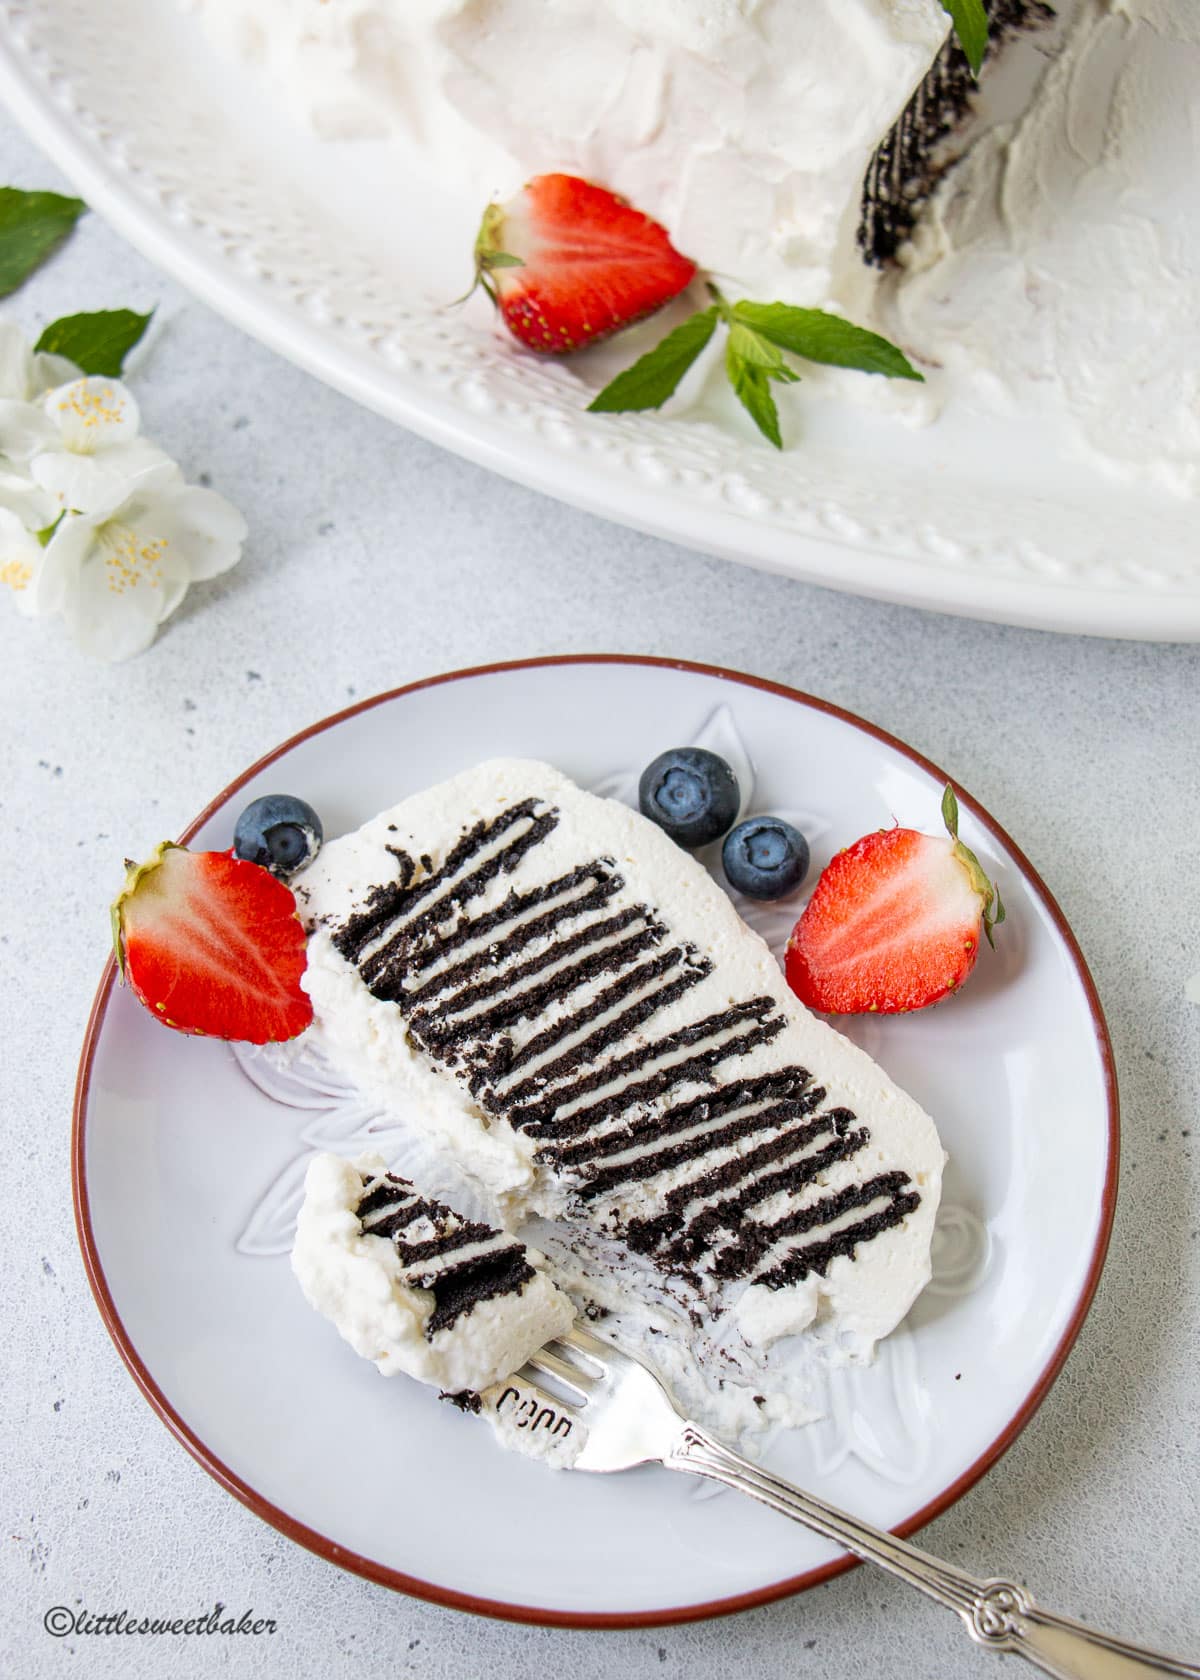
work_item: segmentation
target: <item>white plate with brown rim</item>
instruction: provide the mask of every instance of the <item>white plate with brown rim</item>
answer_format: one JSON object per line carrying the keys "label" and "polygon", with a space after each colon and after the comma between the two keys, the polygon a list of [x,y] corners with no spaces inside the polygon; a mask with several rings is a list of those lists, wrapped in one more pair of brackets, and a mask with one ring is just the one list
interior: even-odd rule
{"label": "white plate with brown rim", "polygon": [[[81,1054],[72,1163],[80,1242],[99,1309],[137,1383],[173,1433],[227,1489],[293,1540],[370,1579],[446,1604],[525,1621],[589,1626],[677,1621],[729,1611],[805,1589],[851,1565],[830,1543],[730,1495],[698,1499],[690,1481],[654,1469],[614,1478],[555,1473],[502,1450],[486,1427],[407,1379],[385,1380],[341,1344],[303,1301],[285,1258],[301,1172],[314,1147],[360,1151],[362,1120],[344,1094],[252,1084],[227,1045],[166,1032],[116,983],[108,966]],[[934,1280],[870,1369],[830,1372],[816,1422],[771,1441],[771,1466],[880,1526],[908,1534],[952,1503],[998,1460],[1045,1396],[1082,1324],[1100,1273],[1114,1209],[1118,1150],[1116,1086],[1104,1017],[1075,939],[1035,870],[998,824],[962,789],[963,835],[1001,885],[1009,919],[962,993],[924,1014],[837,1022],[934,1115],[951,1158],[934,1251]],[[572,655],[454,673],[368,700],[307,729],[233,779],[186,831],[197,847],[227,848],[238,810],[260,791],[292,790],[316,805],[332,837],[409,793],[492,755],[550,760],[585,785],[622,788],[659,749],[702,738],[740,756],[755,808],[806,812],[814,853],[808,886],[837,847],[886,822],[935,827],[944,773],[877,727],[816,699],[755,678],[675,661]],[[776,947],[804,899],[804,890],[761,928]]]}

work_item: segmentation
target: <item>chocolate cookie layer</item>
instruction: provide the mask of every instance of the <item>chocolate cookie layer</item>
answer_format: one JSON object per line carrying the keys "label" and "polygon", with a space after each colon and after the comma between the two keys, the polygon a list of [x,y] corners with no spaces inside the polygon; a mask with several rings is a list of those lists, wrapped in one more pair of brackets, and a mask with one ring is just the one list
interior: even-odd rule
{"label": "chocolate cookie layer", "polygon": [[[871,1130],[845,1105],[830,1104],[818,1074],[770,1050],[789,1022],[773,996],[730,997],[723,1007],[668,1030],[658,1025],[691,989],[714,975],[714,961],[670,927],[670,918],[651,903],[616,904],[627,881],[612,856],[588,856],[536,886],[513,885],[495,902],[496,884],[520,874],[559,827],[555,805],[530,797],[464,829],[435,868],[397,852],[395,880],[374,884],[364,906],[329,929],[334,945],[378,1001],[396,1007],[413,1047],[466,1086],[484,1113],[532,1140],[536,1160],[568,1187],[576,1205],[662,1269],[704,1291],[739,1281],[781,1289],[854,1254],[916,1209],[921,1196],[907,1172],[870,1172],[826,1191],[828,1170],[869,1150]],[[448,1211],[416,1199],[381,1203],[392,1191],[372,1187],[364,1220],[387,1222],[403,1258],[437,1264],[428,1275],[443,1314],[462,1310],[471,1290],[512,1287],[520,1262],[487,1227],[443,1226],[415,1250],[395,1220],[438,1219]],[[630,1215],[627,1204],[639,1185],[647,1186],[647,1211]],[[748,1056],[768,1051],[767,1071],[743,1072]]]}

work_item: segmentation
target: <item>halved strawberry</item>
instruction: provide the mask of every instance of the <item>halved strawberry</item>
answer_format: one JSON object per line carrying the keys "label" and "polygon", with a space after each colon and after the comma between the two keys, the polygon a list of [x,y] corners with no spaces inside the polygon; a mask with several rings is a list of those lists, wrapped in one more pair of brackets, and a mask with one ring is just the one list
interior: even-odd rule
{"label": "halved strawberry", "polygon": [[476,279],[494,300],[513,335],[534,352],[563,354],[605,337],[657,311],[686,288],[696,274],[696,265],[674,249],[663,227],[603,187],[571,175],[549,174],[536,177],[507,205],[492,203],[485,212],[475,247]]}
{"label": "halved strawberry", "polygon": [[144,864],[129,864],[125,885],[112,906],[113,937],[120,975],[157,1019],[179,1031],[261,1044],[296,1037],[312,1020],[312,1004],[299,982],[306,965],[306,943],[292,891],[258,864],[241,860],[228,853],[194,852],[165,841]]}
{"label": "halved strawberry", "polygon": [[824,870],[787,946],[786,971],[790,986],[808,1007],[829,1013],[905,1012],[930,1006],[958,988],[971,973],[978,954],[981,930],[992,944],[992,929],[1006,918],[999,892],[983,871],[973,853],[958,839],[958,807],[952,788],[947,786],[941,806],[949,838],[898,827],[868,834],[835,856]]}

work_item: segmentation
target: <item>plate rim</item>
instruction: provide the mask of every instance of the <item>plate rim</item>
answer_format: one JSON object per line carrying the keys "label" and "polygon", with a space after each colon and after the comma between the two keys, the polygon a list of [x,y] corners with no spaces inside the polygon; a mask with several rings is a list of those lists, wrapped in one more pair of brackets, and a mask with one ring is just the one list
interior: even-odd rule
{"label": "plate rim", "polygon": [[200,220],[179,226],[156,206],[95,136],[33,76],[11,24],[12,0],[0,0],[0,94],[13,118],[62,170],[87,202],[145,257],[232,324],[344,396],[477,465],[583,511],[691,550],[843,593],[960,617],[1052,632],[1176,644],[1200,641],[1200,578],[1159,591],[1127,577],[1115,585],[1063,583],[1056,575],[1034,571],[996,576],[984,565],[940,566],[933,552],[907,553],[898,548],[893,531],[864,539],[828,529],[800,530],[759,518],[723,502],[705,503],[702,518],[688,518],[689,494],[646,482],[595,457],[584,471],[576,451],[522,447],[504,430],[393,367],[381,373],[356,347],[243,272],[203,235],[212,231]]}
{"label": "plate rim", "polygon": [[[92,1227],[86,1168],[87,1123],[92,1067],[116,979],[115,958],[108,956],[85,1028],[73,1099],[71,1146],[72,1197],[77,1237],[87,1280],[102,1320],[134,1382],[171,1434],[224,1489],[286,1538],[351,1573],[422,1600],[500,1620],[533,1625],[575,1628],[634,1628],[682,1624],[740,1612],[798,1594],[859,1566],[851,1555],[745,1593],[693,1604],[630,1612],[567,1611],[492,1600],[411,1576],[339,1545],[267,1500],[220,1459],[190,1426],[162,1392],[126,1330],[106,1278]],[[1120,1150],[1120,1105],[1114,1053],[1104,1013],[1091,973],[1068,921],[1037,870],[995,819],[954,780],[959,804],[1007,851],[1046,910],[1074,968],[1090,1013],[1105,1088],[1107,1151],[1099,1220],[1086,1274],[1069,1321],[1050,1356],[1011,1419],[984,1451],[945,1489],[890,1532],[906,1538],[951,1507],[997,1463],[1029,1423],[1053,1386],[1089,1313],[1106,1259],[1116,1207]],[[181,832],[183,845],[251,779],[296,747],[362,713],[424,689],[520,670],[586,665],[650,667],[700,675],[760,690],[832,717],[863,732],[943,781],[953,780],[938,765],[885,730],[849,710],[795,688],[730,668],[654,655],[570,653],[494,662],[440,673],[378,693],[328,715],[289,736],[232,779]]]}

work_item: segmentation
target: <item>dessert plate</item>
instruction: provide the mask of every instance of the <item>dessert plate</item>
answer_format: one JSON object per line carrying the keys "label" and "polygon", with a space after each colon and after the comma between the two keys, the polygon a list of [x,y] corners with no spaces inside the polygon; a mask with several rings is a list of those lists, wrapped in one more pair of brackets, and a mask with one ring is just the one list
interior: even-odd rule
{"label": "dessert plate", "polygon": [[[852,405],[877,389],[820,400],[821,372],[806,373],[801,405],[787,423],[796,440],[782,456],[763,443],[731,401],[718,397],[687,414],[594,416],[583,413],[592,390],[631,352],[631,341],[558,364],[521,353],[496,328],[482,296],[459,311],[443,307],[465,289],[480,205],[459,200],[398,142],[318,142],[265,97],[255,78],[211,49],[195,12],[154,0],[0,0],[0,96],[86,199],[152,260],[240,326],[335,387],[443,446],[565,501],[700,550],[853,592],[967,615],[1053,629],[1176,641],[1200,639],[1200,565],[1190,501],[1120,482],[1076,455],[1064,432],[1020,408],[1006,418],[982,411],[967,392],[936,425],[911,429],[898,416]],[[1188,158],[1156,160],[1157,172],[1190,181]],[[1166,320],[1178,309],[1169,294],[1160,307]]]}
{"label": "dessert plate", "polygon": [[[384,1148],[387,1120],[335,1082],[271,1077],[223,1044],[165,1032],[115,981],[111,963],[100,986],[82,1054],[75,1110],[73,1173],[80,1244],[100,1311],[138,1385],[174,1434],[225,1487],[288,1536],[367,1578],[444,1603],[517,1619],[583,1625],[665,1622],[716,1614],[801,1590],[851,1565],[828,1543],[728,1495],[700,1499],[685,1480],[656,1469],[614,1479],[553,1472],[500,1449],[483,1421],[464,1417],[415,1382],[383,1379],[305,1305],[286,1258],[303,1172],[314,1149]],[[812,1393],[819,1421],[766,1442],[771,1466],[878,1525],[909,1533],[958,1498],[1005,1451],[1046,1393],[1079,1330],[1097,1282],[1112,1220],[1117,1176],[1117,1098],[1107,1032],[1093,986],[1068,926],[1031,866],[993,820],[962,792],[963,836],[1001,886],[1009,920],[962,994],[927,1014],[839,1022],[934,1115],[951,1158],[934,1248],[934,1280],[872,1367],[831,1370]],[[683,663],[586,655],[458,672],[372,699],[313,726],[238,776],[186,831],[197,847],[227,848],[238,810],[259,792],[289,790],[311,800],[334,836],[409,793],[493,755],[544,757],[589,787],[626,797],[642,764],[667,745],[705,741],[736,761],[755,809],[784,810],[810,834],[814,877],[838,846],[879,824],[936,824],[943,773],[876,727],[820,701],[760,680]],[[756,911],[763,934],[780,949],[799,905]]]}

